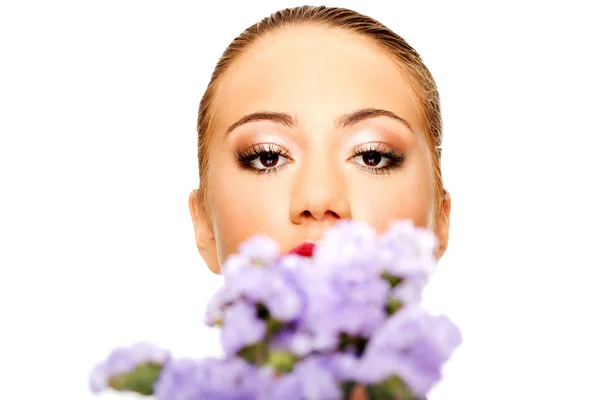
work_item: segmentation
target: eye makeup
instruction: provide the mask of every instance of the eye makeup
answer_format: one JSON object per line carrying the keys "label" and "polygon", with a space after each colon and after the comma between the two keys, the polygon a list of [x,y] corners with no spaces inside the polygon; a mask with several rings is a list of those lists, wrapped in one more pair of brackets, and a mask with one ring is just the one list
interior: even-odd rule
{"label": "eye makeup", "polygon": [[[388,174],[393,170],[400,168],[403,164],[406,158],[406,153],[400,153],[391,148],[386,148],[382,143],[372,142],[356,147],[352,152],[352,156],[347,160],[353,160],[357,159],[364,164],[361,165],[355,161],[359,167],[376,174]],[[383,165],[376,166],[383,161]]]}
{"label": "eye makeup", "polygon": [[[389,174],[403,166],[407,157],[407,153],[398,149],[405,149],[412,140],[403,134],[389,128],[389,124],[383,124],[384,121],[366,121],[353,129],[346,130],[339,138],[342,146],[338,148],[342,153],[347,155],[345,160],[360,169],[376,175],[383,174]],[[235,151],[235,160],[238,166],[243,170],[260,175],[277,173],[291,163],[295,161],[290,150],[281,144],[281,140],[275,138],[282,135],[274,133],[272,128],[258,133],[255,126],[252,130],[242,128],[241,139],[238,133],[238,147]],[[288,138],[284,140],[296,151],[302,151],[295,143],[295,139]],[[285,132],[284,136],[289,136],[291,132]],[[301,132],[295,132],[291,138],[295,136]],[[336,154],[336,150],[330,154]]]}
{"label": "eye makeup", "polygon": [[[254,144],[246,150],[237,150],[235,154],[236,161],[241,168],[258,174],[266,174],[278,172],[280,170],[292,161],[290,151],[273,143],[261,143],[259,144]],[[278,165],[282,158],[288,160],[284,165]]]}

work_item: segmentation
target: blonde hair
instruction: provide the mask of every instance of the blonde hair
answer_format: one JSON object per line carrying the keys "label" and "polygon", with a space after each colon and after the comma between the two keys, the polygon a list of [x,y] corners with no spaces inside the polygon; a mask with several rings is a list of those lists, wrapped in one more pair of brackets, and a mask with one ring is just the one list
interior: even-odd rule
{"label": "blonde hair", "polygon": [[209,132],[214,115],[215,99],[220,79],[226,71],[241,55],[249,46],[265,35],[289,26],[308,24],[341,29],[355,33],[371,41],[394,59],[407,77],[423,125],[426,131],[426,138],[432,157],[434,176],[435,216],[441,211],[444,191],[441,173],[441,163],[442,123],[439,96],[437,86],[430,72],[424,64],[419,54],[402,38],[381,23],[374,19],[351,10],[343,8],[319,6],[302,6],[300,7],[283,9],[274,13],[248,28],[236,38],[232,42],[223,53],[214,70],[210,81],[200,103],[197,126],[198,140],[198,156],[200,180],[198,195],[203,204],[207,205],[207,191],[206,178],[209,166],[207,154],[209,139]]}

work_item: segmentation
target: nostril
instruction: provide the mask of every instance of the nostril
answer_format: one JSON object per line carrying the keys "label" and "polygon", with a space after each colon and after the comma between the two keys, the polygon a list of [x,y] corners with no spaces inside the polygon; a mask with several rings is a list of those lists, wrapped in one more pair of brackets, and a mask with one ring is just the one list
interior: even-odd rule
{"label": "nostril", "polygon": [[[327,210],[323,216],[325,218],[331,218],[340,219],[340,217],[337,213],[330,210]],[[319,216],[314,214],[308,210],[305,210],[300,214],[304,217],[313,217],[316,219],[321,219],[317,217]]]}
{"label": "nostril", "polygon": [[336,213],[332,211],[330,211],[331,215],[335,218],[340,218],[340,216]]}

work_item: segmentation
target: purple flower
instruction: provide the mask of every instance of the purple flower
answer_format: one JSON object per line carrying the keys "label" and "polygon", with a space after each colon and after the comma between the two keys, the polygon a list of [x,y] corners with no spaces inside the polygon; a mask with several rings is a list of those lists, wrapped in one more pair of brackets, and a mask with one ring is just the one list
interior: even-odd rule
{"label": "purple flower", "polygon": [[108,388],[108,380],[110,379],[110,375],[108,374],[107,369],[104,363],[100,363],[95,366],[90,375],[89,381],[89,385],[90,389],[93,393],[100,393]]}
{"label": "purple flower", "polygon": [[429,338],[436,349],[439,357],[442,363],[448,361],[454,351],[462,342],[462,336],[457,326],[447,317],[443,315],[435,317],[435,329],[430,330],[428,333]]}
{"label": "purple flower", "polygon": [[138,342],[130,347],[129,350],[130,355],[136,364],[150,363],[159,365],[163,365],[170,360],[170,355],[169,351],[158,347],[148,342]]}
{"label": "purple flower", "polygon": [[369,337],[375,329],[383,323],[386,316],[384,307],[389,289],[389,285],[378,277],[370,281],[353,280],[350,273],[347,280],[343,279],[337,280],[331,276],[325,277],[317,272],[313,277],[309,271],[297,274],[297,283],[304,296],[305,306],[302,313],[298,317],[288,328],[275,337],[274,345],[288,350],[298,356],[304,356],[311,352],[318,351],[334,351],[339,345],[341,333],[353,336]]}
{"label": "purple flower", "polygon": [[237,276],[245,271],[245,270],[256,267],[252,262],[250,258],[242,254],[233,254],[228,256],[224,264],[221,269],[221,272],[225,280],[226,281]]}
{"label": "purple flower", "polygon": [[[329,327],[333,328],[332,333],[335,333],[337,337],[343,333],[353,337],[369,338],[377,328],[383,324],[386,318],[386,314],[383,308],[371,305],[357,304],[349,304],[345,305],[341,304],[338,307],[332,310],[329,316]],[[323,327],[316,327],[316,331],[323,331]],[[323,318],[323,323],[327,323]]]}
{"label": "purple flower", "polygon": [[337,319],[340,324],[339,329],[349,334],[367,337],[382,323],[385,316],[384,310],[390,291],[390,285],[382,279],[379,272],[368,264],[354,264],[342,270],[335,270],[330,278],[333,290],[337,295],[335,308],[330,311],[333,315],[337,315]]}
{"label": "purple flower", "polygon": [[269,399],[303,400],[325,400],[342,399],[342,394],[341,389],[332,372],[320,358],[316,357],[310,357],[296,364],[293,371],[280,377],[273,382],[271,386],[264,395],[264,398]]}
{"label": "purple flower", "polygon": [[154,394],[158,400],[173,400],[177,399],[186,400],[199,399],[197,392],[199,384],[204,377],[202,373],[194,374],[200,370],[197,361],[186,358],[184,359],[174,360],[165,366],[154,387]]}
{"label": "purple flower", "polygon": [[[212,298],[207,308],[204,321],[211,326],[219,324],[222,320],[225,309],[238,301],[254,304],[262,304],[268,309],[270,316],[281,322],[289,321],[297,317],[303,306],[300,295],[293,280],[295,275],[290,272],[289,267],[299,262],[290,256],[286,262],[282,262],[282,258],[274,258],[279,249],[274,242],[265,237],[257,236],[243,243],[239,248],[245,253],[232,255],[227,259],[223,268],[225,283]],[[252,260],[260,260],[261,264],[257,266]],[[282,264],[286,264],[288,268],[278,268]]]}
{"label": "purple flower", "polygon": [[96,365],[90,376],[90,389],[96,393],[100,392],[108,388],[110,379],[132,372],[139,366],[145,364],[149,364],[164,365],[170,360],[170,353],[166,350],[157,347],[147,342],[140,342],[128,347],[121,347],[114,349],[104,361]]}
{"label": "purple flower", "polygon": [[272,340],[270,344],[272,349],[279,350],[286,350],[299,357],[304,357],[311,353],[314,349],[314,336],[309,332],[298,329],[296,325],[291,328],[282,330]]}
{"label": "purple flower", "polygon": [[327,231],[321,242],[315,249],[313,259],[321,268],[342,270],[353,265],[359,265],[365,268],[375,266],[377,237],[376,232],[372,227],[363,222],[348,220],[342,220]]}
{"label": "purple flower", "polygon": [[[324,242],[317,248],[315,256],[310,262],[293,271],[295,284],[303,295],[305,307],[296,320],[296,331],[289,343],[293,346],[287,349],[300,356],[307,348],[306,342],[308,336],[313,351],[328,351],[337,349],[341,333],[368,338],[376,328],[382,324],[386,317],[385,308],[390,292],[390,284],[381,278],[381,271],[376,268],[376,256],[377,252],[375,232],[367,225],[348,221],[340,223],[326,235]],[[336,246],[345,246],[345,250],[335,252]],[[302,353],[298,353],[299,348],[303,349]]]}
{"label": "purple flower", "polygon": [[221,341],[223,349],[226,355],[231,356],[236,354],[238,350],[255,343],[264,339],[266,331],[266,322],[257,318],[255,305],[241,302],[237,302],[225,310],[223,325],[221,332]]}
{"label": "purple flower", "polygon": [[437,262],[434,252],[437,247],[437,239],[433,233],[427,229],[418,227],[410,220],[400,220],[391,222],[389,230],[378,238],[377,262],[384,275],[393,281],[396,280],[390,296],[402,304],[420,304],[422,292],[427,284]]}
{"label": "purple flower", "polygon": [[422,299],[422,292],[425,286],[426,282],[421,279],[414,278],[405,280],[400,284],[393,288],[390,294],[390,297],[401,302],[403,304],[419,304]]}
{"label": "purple flower", "polygon": [[222,321],[226,309],[236,302],[243,302],[249,304],[262,304],[268,309],[270,316],[279,321],[284,322],[295,319],[300,313],[303,307],[302,297],[293,281],[289,281],[294,277],[270,265],[270,267],[257,267],[239,268],[235,274],[231,274],[225,279],[225,283],[212,298],[207,308],[205,320],[208,325],[214,325]]}
{"label": "purple flower", "polygon": [[409,220],[399,220],[391,222],[388,229],[383,235],[378,237],[379,261],[382,265],[384,271],[393,276],[404,278],[421,277],[429,277],[434,270],[437,263],[435,252],[438,242],[434,233],[427,229],[415,226],[413,221]]}
{"label": "purple flower", "polygon": [[250,400],[258,398],[259,393],[269,384],[268,377],[261,373],[259,369],[240,359],[235,358],[223,360],[212,358],[207,358],[199,361],[188,359],[183,359],[170,362],[163,370],[155,386],[154,394],[158,400],[201,400],[208,399],[231,400]]}
{"label": "purple flower", "polygon": [[402,309],[391,316],[381,328],[375,332],[368,345],[364,356],[356,373],[356,377],[363,383],[376,383],[382,381],[391,376],[398,376],[407,384],[416,395],[424,397],[434,384],[441,379],[441,371],[442,363],[446,361],[454,350],[461,342],[461,336],[458,328],[445,317],[432,317],[418,306],[411,306]]}
{"label": "purple flower", "polygon": [[257,235],[243,242],[239,247],[239,251],[241,255],[247,257],[253,263],[259,265],[267,265],[273,262],[280,254],[280,248],[277,242],[271,238],[263,235]]}
{"label": "purple flower", "polygon": [[337,346],[339,331],[331,319],[333,310],[339,302],[339,294],[333,290],[330,279],[318,267],[310,265],[316,268],[300,268],[294,272],[295,284],[301,297],[303,306],[297,317],[291,321],[288,327],[276,337],[274,345],[288,350],[298,356],[304,356],[312,351],[329,350],[333,349]]}
{"label": "purple flower", "polygon": [[[344,220],[327,232],[311,259],[292,254],[281,256],[276,241],[264,236],[254,236],[239,247],[239,253],[229,257],[222,268],[225,283],[212,298],[206,311],[206,323],[221,326],[221,342],[226,358],[221,360],[215,358],[171,360],[169,353],[148,343],[139,343],[128,348],[116,348],[104,362],[97,365],[90,377],[90,387],[95,393],[110,387],[119,390],[133,390],[143,394],[154,394],[157,400],[197,400],[338,399],[343,396],[341,383],[354,381],[366,384],[375,384],[397,376],[418,396],[424,396],[441,377],[441,368],[462,340],[458,329],[447,317],[433,317],[420,308],[421,294],[437,261],[434,256],[437,240],[431,231],[415,226],[412,221],[394,221],[385,234],[379,236],[367,223]],[[145,386],[138,391],[140,380]]]}
{"label": "purple flower", "polygon": [[318,357],[322,366],[323,366],[329,370],[334,378],[337,382],[352,381],[356,379],[355,374],[360,362],[360,359],[354,355],[340,352],[323,355]]}

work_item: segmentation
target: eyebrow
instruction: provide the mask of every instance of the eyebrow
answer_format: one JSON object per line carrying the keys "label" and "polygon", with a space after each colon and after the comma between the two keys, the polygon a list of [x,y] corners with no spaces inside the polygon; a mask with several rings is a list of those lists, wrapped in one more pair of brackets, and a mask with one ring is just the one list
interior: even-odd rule
{"label": "eyebrow", "polygon": [[[414,132],[408,121],[391,111],[383,109],[371,108],[364,108],[343,115],[336,119],[335,126],[338,128],[348,128],[362,121],[379,117],[387,117],[403,123],[411,132]],[[291,115],[287,113],[277,112],[255,112],[244,116],[230,126],[226,131],[226,137],[234,130],[240,126],[251,122],[260,121],[270,121],[291,128],[298,126],[296,119]]]}

